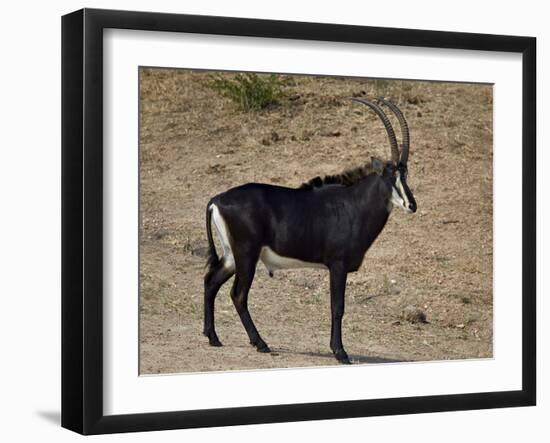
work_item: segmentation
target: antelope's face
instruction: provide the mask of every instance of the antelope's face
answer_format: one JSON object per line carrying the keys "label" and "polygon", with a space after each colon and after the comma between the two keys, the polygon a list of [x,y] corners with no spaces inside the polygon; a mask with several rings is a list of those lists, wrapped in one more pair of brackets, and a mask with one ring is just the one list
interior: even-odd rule
{"label": "antelope's face", "polygon": [[394,172],[392,186],[392,195],[391,200],[393,205],[401,208],[408,213],[414,213],[417,209],[417,205],[414,197],[407,183],[407,167],[400,163]]}

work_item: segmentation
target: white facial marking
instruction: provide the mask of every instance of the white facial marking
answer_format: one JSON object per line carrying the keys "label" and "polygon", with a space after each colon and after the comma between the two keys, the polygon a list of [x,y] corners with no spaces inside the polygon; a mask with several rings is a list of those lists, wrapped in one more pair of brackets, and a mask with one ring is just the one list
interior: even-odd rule
{"label": "white facial marking", "polygon": [[395,184],[392,188],[392,199],[391,197],[392,204],[402,208],[405,212],[409,213],[413,212],[409,208],[409,201],[405,192],[403,185],[401,181],[401,176],[399,172],[397,172],[397,176]]}
{"label": "white facial marking", "polygon": [[229,236],[227,226],[216,205],[214,203],[209,207],[212,212],[212,219],[218,235],[218,237],[222,245],[223,250],[223,254],[222,258],[224,265],[224,267],[231,270],[235,270],[235,262],[232,250],[230,244],[229,240]]}
{"label": "white facial marking", "polygon": [[403,199],[405,205],[408,209],[410,203],[408,199],[407,195],[404,189],[401,179],[401,175],[398,171],[397,175],[396,184],[399,192]]}
{"label": "white facial marking", "polygon": [[305,262],[297,259],[281,256],[265,245],[261,250],[260,258],[270,273],[271,272],[281,269],[311,268],[315,268],[328,269],[324,264],[320,263]]}

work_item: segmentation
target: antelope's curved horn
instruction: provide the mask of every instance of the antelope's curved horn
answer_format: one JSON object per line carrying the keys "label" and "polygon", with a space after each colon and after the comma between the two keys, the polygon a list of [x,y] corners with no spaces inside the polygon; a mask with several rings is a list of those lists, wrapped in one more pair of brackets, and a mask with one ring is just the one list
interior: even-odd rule
{"label": "antelope's curved horn", "polygon": [[351,100],[360,103],[364,104],[368,106],[379,116],[383,123],[387,131],[390,144],[392,160],[396,165],[399,161],[399,151],[396,136],[390,121],[382,109],[377,104],[366,99],[355,98],[351,98]]}
{"label": "antelope's curved horn", "polygon": [[402,136],[402,140],[400,161],[403,165],[407,165],[409,151],[410,145],[410,141],[409,128],[406,120],[403,114],[399,108],[395,104],[388,100],[382,97],[380,97],[376,100],[384,104],[394,113],[398,120],[400,125]]}

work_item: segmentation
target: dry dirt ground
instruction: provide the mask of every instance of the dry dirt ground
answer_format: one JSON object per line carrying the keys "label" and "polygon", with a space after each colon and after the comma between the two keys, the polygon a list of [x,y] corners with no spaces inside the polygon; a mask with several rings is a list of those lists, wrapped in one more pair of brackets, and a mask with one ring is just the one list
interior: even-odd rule
{"label": "dry dirt ground", "polygon": [[[389,159],[389,146],[384,128],[373,112],[346,99],[351,96],[387,95],[403,109],[412,131],[408,181],[418,202],[418,213],[410,215],[395,209],[380,236],[367,254],[360,271],[349,275],[343,329],[344,344],[353,363],[438,360],[492,357],[492,265],[492,86],[482,85],[354,79],[283,75],[285,97],[264,111],[244,113],[209,87],[211,73],[161,69],[143,69],[140,74],[140,260],[140,373],[145,374],[324,365],[337,364],[329,349],[330,318],[328,272],[310,269],[279,271],[271,279],[261,263],[250,293],[249,306],[254,322],[274,353],[261,355],[250,344],[229,296],[230,282],[223,286],[216,301],[216,328],[224,347],[212,348],[202,334],[204,255],[206,245],[205,210],[209,198],[231,187],[249,182],[263,182],[295,187],[316,175],[333,174],[368,161],[371,155]],[[411,323],[401,317],[404,308],[411,305],[423,310],[429,323]]]}

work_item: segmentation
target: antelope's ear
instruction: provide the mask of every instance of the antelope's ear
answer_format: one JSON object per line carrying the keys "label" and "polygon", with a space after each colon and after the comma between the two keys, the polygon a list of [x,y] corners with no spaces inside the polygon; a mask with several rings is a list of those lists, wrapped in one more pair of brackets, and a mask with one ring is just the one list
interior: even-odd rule
{"label": "antelope's ear", "polygon": [[372,167],[373,171],[379,175],[383,175],[385,165],[384,164],[382,161],[376,158],[372,157],[371,160]]}

